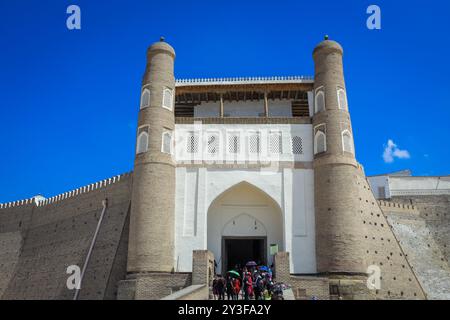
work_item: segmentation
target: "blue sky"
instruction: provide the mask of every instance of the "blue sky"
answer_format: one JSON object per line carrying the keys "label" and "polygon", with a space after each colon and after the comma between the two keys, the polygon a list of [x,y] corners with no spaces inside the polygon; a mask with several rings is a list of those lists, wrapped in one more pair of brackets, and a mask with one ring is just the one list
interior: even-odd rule
{"label": "blue sky", "polygon": [[[146,48],[162,35],[173,45],[177,53],[175,72],[177,78],[240,76],[313,75],[312,49],[327,34],[344,46],[344,68],[358,160],[363,164],[368,175],[410,168],[415,175],[445,175],[450,173],[448,140],[450,131],[450,102],[449,29],[450,3],[446,1],[358,1],[352,0],[330,1],[124,1],[50,0],[32,1],[0,1],[0,37],[2,44],[0,62],[0,203],[30,197],[39,193],[50,196],[118,174],[132,170],[141,79],[145,65]],[[382,30],[366,29],[366,9],[371,3],[381,7]],[[71,3],[81,7],[81,30],[70,31],[66,27],[66,9]],[[393,162],[385,163],[382,153],[390,138],[395,146],[389,145]],[[406,151],[411,157],[401,159],[396,157]]]}

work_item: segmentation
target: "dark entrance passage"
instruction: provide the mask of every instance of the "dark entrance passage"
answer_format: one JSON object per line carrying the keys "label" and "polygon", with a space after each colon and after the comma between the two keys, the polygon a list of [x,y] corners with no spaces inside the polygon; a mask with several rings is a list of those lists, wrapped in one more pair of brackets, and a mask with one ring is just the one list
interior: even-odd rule
{"label": "dark entrance passage", "polygon": [[223,273],[229,270],[234,269],[236,265],[244,266],[247,262],[252,260],[259,264],[266,264],[267,260],[266,254],[267,250],[266,237],[222,237],[222,267]]}

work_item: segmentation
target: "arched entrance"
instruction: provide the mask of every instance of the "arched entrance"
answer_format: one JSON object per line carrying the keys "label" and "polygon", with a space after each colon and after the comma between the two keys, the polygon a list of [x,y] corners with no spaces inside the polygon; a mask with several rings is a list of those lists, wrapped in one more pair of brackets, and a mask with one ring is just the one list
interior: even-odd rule
{"label": "arched entrance", "polygon": [[251,259],[259,263],[271,265],[270,245],[278,245],[279,251],[283,250],[283,222],[281,209],[271,197],[255,186],[246,182],[242,182],[225,191],[214,200],[208,210],[207,227],[207,245],[209,250],[213,252],[218,265],[217,272],[221,273],[233,267],[237,264],[244,264]]}

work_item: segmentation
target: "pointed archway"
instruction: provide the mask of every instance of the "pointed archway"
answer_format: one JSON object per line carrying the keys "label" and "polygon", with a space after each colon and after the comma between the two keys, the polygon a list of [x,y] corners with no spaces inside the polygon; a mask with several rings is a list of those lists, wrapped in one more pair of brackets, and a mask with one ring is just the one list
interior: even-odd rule
{"label": "pointed archway", "polygon": [[260,260],[258,262],[270,265],[273,261],[270,255],[270,245],[278,245],[279,250],[283,250],[283,223],[282,212],[278,204],[266,193],[250,183],[243,181],[222,192],[211,204],[208,210],[207,227],[207,247],[215,254],[217,265],[217,272],[221,273],[237,264],[244,264],[249,260]]}

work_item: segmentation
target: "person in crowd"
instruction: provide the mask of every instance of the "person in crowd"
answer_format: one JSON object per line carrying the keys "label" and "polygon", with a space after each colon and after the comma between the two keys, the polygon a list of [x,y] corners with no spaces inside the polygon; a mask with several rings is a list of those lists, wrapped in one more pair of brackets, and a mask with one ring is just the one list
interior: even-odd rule
{"label": "person in crowd", "polygon": [[262,297],[261,296],[264,290],[264,284],[263,280],[261,276],[258,272],[255,273],[254,284],[254,290],[255,300],[261,300]]}
{"label": "person in crowd", "polygon": [[266,300],[271,300],[271,294],[269,290],[265,289],[263,295],[263,299]]}
{"label": "person in crowd", "polygon": [[218,296],[217,285],[218,279],[217,275],[215,275],[212,283],[212,288],[213,296],[214,300],[216,300]]}
{"label": "person in crowd", "polygon": [[269,276],[266,277],[265,285],[266,289],[271,293],[273,288],[273,282],[271,277]]}
{"label": "person in crowd", "polygon": [[241,286],[240,279],[236,278],[234,279],[233,280],[233,298],[234,300],[238,300],[239,298],[239,294],[241,290]]}
{"label": "person in crowd", "polygon": [[251,272],[247,272],[246,276],[244,280],[244,296],[245,300],[249,300],[253,295],[253,284],[252,277],[250,273]]}
{"label": "person in crowd", "polygon": [[225,296],[224,298],[226,288],[225,279],[220,275],[219,275],[217,283],[217,287],[218,297],[219,300],[225,300]]}
{"label": "person in crowd", "polygon": [[227,300],[232,300],[233,298],[233,293],[234,295],[233,287],[232,278],[229,274],[226,279],[226,288]]}

